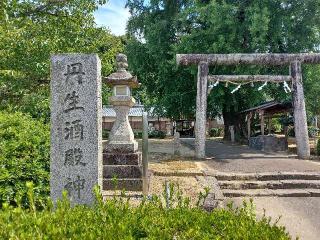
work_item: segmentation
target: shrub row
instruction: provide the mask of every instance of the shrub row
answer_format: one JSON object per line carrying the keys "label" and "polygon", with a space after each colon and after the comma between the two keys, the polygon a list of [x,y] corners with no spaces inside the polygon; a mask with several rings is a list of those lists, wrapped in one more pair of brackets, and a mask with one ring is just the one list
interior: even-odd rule
{"label": "shrub row", "polygon": [[[260,220],[256,220],[252,204],[245,203],[242,208],[233,208],[231,204],[228,209],[220,209],[209,213],[202,210],[199,206],[191,207],[188,200],[177,193],[175,199],[171,198],[171,207],[166,208],[166,203],[156,196],[144,200],[136,207],[130,206],[129,201],[123,198],[107,200],[103,202],[101,196],[97,193],[97,203],[92,207],[80,206],[70,207],[70,203],[66,197],[53,208],[53,204],[49,202],[43,210],[37,211],[35,206],[30,205],[30,209],[16,208],[6,205],[0,211],[0,239],[7,239],[120,239],[249,239],[267,239],[271,240],[290,239],[284,228],[270,223],[270,219],[264,217]],[[34,202],[32,192],[29,191],[30,203]]]}
{"label": "shrub row", "polygon": [[8,113],[0,112],[0,208],[4,201],[14,205],[17,199],[21,199],[21,204],[27,207],[28,203],[25,184],[28,181],[32,181],[35,186],[35,194],[38,200],[40,201],[47,197],[49,193],[49,126],[41,122],[21,113]]}
{"label": "shrub row", "polygon": [[223,133],[224,129],[222,128],[211,128],[209,131],[209,136],[212,137],[219,137],[223,135]]}
{"label": "shrub row", "polygon": [[[320,130],[318,130],[320,129],[313,126],[308,126],[308,133],[309,137],[316,137],[319,133]],[[295,137],[295,131],[293,126],[290,126],[288,129],[288,136],[293,137]]]}

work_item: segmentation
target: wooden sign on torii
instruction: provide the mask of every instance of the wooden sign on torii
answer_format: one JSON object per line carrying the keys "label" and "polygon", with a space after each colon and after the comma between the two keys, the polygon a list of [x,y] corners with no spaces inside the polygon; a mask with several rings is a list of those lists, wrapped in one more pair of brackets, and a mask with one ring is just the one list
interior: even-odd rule
{"label": "wooden sign on torii", "polygon": [[[197,158],[205,158],[206,121],[207,99],[207,82],[219,80],[221,82],[227,82],[229,81],[238,82],[265,81],[278,82],[292,81],[293,91],[294,121],[298,158],[307,159],[310,157],[310,148],[308,134],[306,113],[302,79],[301,64],[320,64],[320,54],[316,53],[290,54],[243,54],[239,53],[237,54],[176,54],[176,60],[178,65],[198,65],[197,88],[196,113],[195,136],[195,149]],[[273,75],[209,75],[209,65],[237,65],[240,64],[271,65],[289,65],[290,74],[285,76]]]}

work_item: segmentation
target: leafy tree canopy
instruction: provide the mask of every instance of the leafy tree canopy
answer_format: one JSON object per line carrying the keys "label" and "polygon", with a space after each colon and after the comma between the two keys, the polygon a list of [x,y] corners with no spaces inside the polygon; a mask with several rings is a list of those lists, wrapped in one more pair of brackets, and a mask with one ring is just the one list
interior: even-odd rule
{"label": "leafy tree canopy", "polygon": [[[128,24],[129,41],[127,47],[127,52],[132,70],[139,76],[147,96],[146,103],[157,105],[158,109],[165,109],[162,113],[175,118],[190,117],[194,116],[195,108],[196,85],[195,81],[197,69],[193,67],[177,67],[175,61],[175,53],[253,53],[257,52],[270,53],[290,53],[316,51],[320,43],[319,27],[320,7],[320,0],[305,1],[301,0],[265,0],[257,1],[239,0],[235,1],[227,0],[175,0],[171,1],[163,0],[154,0],[147,3],[142,0],[129,0],[127,4],[132,14]],[[237,126],[237,122],[243,120],[235,117],[235,113],[266,100],[275,99],[283,100],[291,98],[290,94],[285,94],[283,87],[273,84],[269,84],[261,91],[257,91],[259,83],[253,87],[246,85],[233,94],[229,93],[236,87],[234,85],[224,86],[220,84],[212,90],[208,98],[208,112],[209,116],[223,115],[227,131],[229,123]],[[288,74],[288,68],[252,66],[243,66],[221,67],[210,67],[210,74]],[[320,68],[313,66],[308,69],[309,73],[305,75],[306,81],[313,86],[316,81],[316,72]]]}
{"label": "leafy tree canopy", "polygon": [[114,56],[123,49],[123,39],[114,36],[105,28],[97,27],[94,21],[93,13],[100,4],[104,4],[107,0],[2,0],[0,4],[0,103],[3,109],[10,107],[31,113],[35,117],[44,117],[48,119],[48,98],[49,92],[48,87],[50,80],[50,55],[53,54],[74,52],[89,53],[98,53],[102,63],[102,74],[106,75],[110,74],[113,68]]}

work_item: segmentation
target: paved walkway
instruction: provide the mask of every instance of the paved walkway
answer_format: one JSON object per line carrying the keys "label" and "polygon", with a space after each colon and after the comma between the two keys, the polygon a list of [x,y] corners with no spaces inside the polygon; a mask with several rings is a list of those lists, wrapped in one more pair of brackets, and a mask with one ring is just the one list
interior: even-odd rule
{"label": "paved walkway", "polygon": [[[254,203],[256,210],[257,217],[259,218],[263,216],[265,209],[265,215],[272,218],[272,223],[276,221],[280,217],[278,224],[286,227],[286,231],[291,235],[292,239],[298,238],[304,240],[320,240],[320,198],[307,197],[309,198],[301,197],[282,198],[270,197],[260,197],[258,198],[253,198]],[[225,205],[229,201],[233,201],[236,206],[242,206],[242,202],[244,198],[233,198],[226,200]],[[248,198],[245,199],[249,200]]]}
{"label": "paved walkway", "polygon": [[[202,162],[203,167],[213,170],[225,172],[263,172],[286,171],[311,171],[315,172],[320,171],[320,162],[314,161],[296,159],[298,158],[293,155],[289,155],[285,152],[281,153],[268,153],[251,149],[247,146],[243,145],[234,145],[213,140],[208,140],[206,143],[206,156],[215,158]],[[184,143],[194,149],[194,139],[182,139]]]}

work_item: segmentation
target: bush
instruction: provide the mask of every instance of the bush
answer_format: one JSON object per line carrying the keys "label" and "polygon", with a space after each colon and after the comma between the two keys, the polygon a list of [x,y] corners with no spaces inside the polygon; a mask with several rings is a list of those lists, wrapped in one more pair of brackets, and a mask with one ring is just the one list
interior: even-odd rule
{"label": "bush", "polygon": [[[315,137],[317,136],[319,132],[319,128],[317,128],[313,126],[308,126],[308,136],[311,137]],[[288,136],[293,137],[295,137],[295,131],[293,126],[290,126],[288,129]]]}
{"label": "bush", "polygon": [[148,137],[151,138],[155,138],[164,139],[166,135],[167,134],[163,131],[158,130],[154,130],[150,132],[149,131]]}
{"label": "bush", "polygon": [[[173,198],[170,194],[171,204],[168,209],[164,200],[154,195],[150,200],[144,199],[137,207],[133,207],[123,198],[112,199],[103,202],[101,196],[97,198],[97,203],[92,208],[83,206],[70,207],[69,201],[65,198],[57,203],[57,207],[53,211],[52,204],[48,204],[44,210],[38,212],[33,205],[27,210],[5,206],[0,212],[0,239],[7,239],[120,239],[248,239],[252,240],[259,239],[284,239],[290,239],[284,228],[270,223],[272,221],[263,216],[261,220],[256,220],[252,204],[244,203],[243,207],[234,209],[230,204],[228,209],[218,209],[209,213],[202,210],[199,206],[191,207],[188,200],[183,198],[180,194],[176,194]],[[33,203],[32,193],[29,201]]]}
{"label": "bush", "polygon": [[221,128],[211,128],[209,131],[209,136],[212,137],[220,137],[222,135],[223,129]]}
{"label": "bush", "polygon": [[28,203],[26,195],[27,191],[25,186],[27,181],[32,181],[35,186],[35,194],[38,200],[42,200],[49,195],[49,190],[49,127],[41,122],[21,113],[6,113],[0,112],[0,206],[5,202],[13,204],[20,198],[23,205],[27,207]]}
{"label": "bush", "polygon": [[110,139],[109,138],[110,131],[106,129],[102,129],[102,139],[106,140]]}
{"label": "bush", "polygon": [[134,131],[134,135],[135,139],[142,139],[142,135],[143,135],[142,131]]}
{"label": "bush", "polygon": [[288,129],[287,135],[290,137],[295,137],[295,131],[293,126],[289,126]]}
{"label": "bush", "polygon": [[312,126],[308,126],[308,133],[309,137],[313,137],[314,138],[315,136],[316,138],[319,132],[319,128]]}

